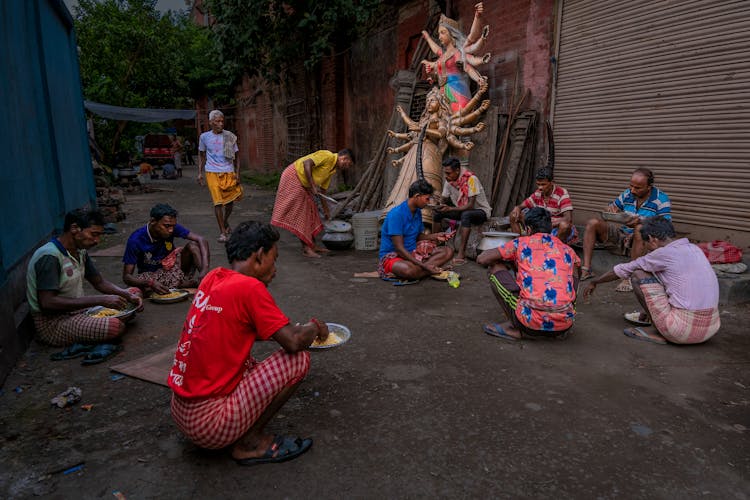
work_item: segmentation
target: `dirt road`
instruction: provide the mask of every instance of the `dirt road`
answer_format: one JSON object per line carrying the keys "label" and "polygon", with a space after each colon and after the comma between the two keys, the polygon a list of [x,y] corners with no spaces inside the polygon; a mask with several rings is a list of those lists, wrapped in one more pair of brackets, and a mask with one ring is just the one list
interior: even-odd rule
{"label": "dirt road", "polygon": [[[353,272],[375,270],[377,252],[345,251],[315,261],[302,257],[295,238],[282,234],[277,277],[269,288],[285,313],[296,322],[313,316],[350,326],[353,339],[342,347],[314,353],[310,376],[268,430],[314,437],[315,444],[308,454],[290,463],[246,468],[236,466],[226,453],[201,451],[182,438],[170,420],[168,388],[127,377],[113,381],[108,366],[153,352],[176,342],[189,304],[147,305],[126,333],[123,352],[106,363],[83,368],[77,360],[49,361],[49,355],[59,350],[34,343],[3,385],[0,407],[0,497],[111,498],[115,490],[130,498],[377,498],[404,497],[747,498],[750,491],[750,345],[747,305],[722,308],[722,331],[704,346],[655,346],[624,337],[622,314],[635,309],[635,299],[606,285],[599,288],[592,304],[580,304],[575,330],[566,341],[527,341],[511,344],[482,334],[481,324],[502,318],[482,270],[471,261],[459,269],[464,278],[458,290],[434,280],[400,288],[376,279],[353,278]],[[127,196],[128,218],[102,247],[123,243],[131,231],[147,221],[148,209],[157,202],[168,202],[181,211],[177,221],[210,239],[213,265],[225,264],[207,191],[197,188],[190,167],[182,180],[157,182],[169,191]],[[248,189],[250,195],[237,206],[232,222],[248,219],[269,220],[274,193]],[[53,408],[48,401],[70,385],[83,389],[82,403],[67,409]],[[105,275],[119,282],[121,263],[118,257],[100,257],[95,261]],[[79,464],[81,469],[67,474],[60,472]],[[274,347],[264,344],[258,356]]]}

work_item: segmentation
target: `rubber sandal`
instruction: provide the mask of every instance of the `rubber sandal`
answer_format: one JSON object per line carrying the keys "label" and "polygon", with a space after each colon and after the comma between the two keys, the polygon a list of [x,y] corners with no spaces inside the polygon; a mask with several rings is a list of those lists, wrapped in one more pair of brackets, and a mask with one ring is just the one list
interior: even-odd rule
{"label": "rubber sandal", "polygon": [[487,334],[494,337],[500,338],[504,340],[515,342],[519,340],[519,339],[508,334],[499,323],[490,323],[483,326],[483,331]]}
{"label": "rubber sandal", "polygon": [[419,280],[399,280],[392,282],[393,286],[403,286],[415,284],[419,283]]}
{"label": "rubber sandal", "polygon": [[92,351],[96,346],[95,344],[81,344],[77,343],[73,344],[60,352],[54,353],[50,355],[50,359],[54,361],[72,359],[77,357],[82,356]]}
{"label": "rubber sandal", "polygon": [[222,233],[218,238],[218,242],[221,243],[225,243],[228,241],[228,237],[224,234]]}
{"label": "rubber sandal", "polygon": [[464,265],[466,263],[466,259],[462,259],[454,258],[452,261],[453,266],[457,267],[460,266]]}
{"label": "rubber sandal", "polygon": [[594,274],[590,269],[581,267],[581,273],[580,280],[581,282],[594,278]]}
{"label": "rubber sandal", "polygon": [[276,435],[272,443],[262,457],[239,459],[234,459],[238,465],[247,466],[270,463],[278,463],[287,461],[296,458],[309,450],[312,445],[312,439],[302,439],[298,437],[290,436]]}
{"label": "rubber sandal", "polygon": [[639,326],[651,326],[651,322],[647,320],[646,321],[640,319],[642,313],[639,311],[633,311],[635,312],[625,313],[623,316],[625,320],[634,325]]}
{"label": "rubber sandal", "polygon": [[662,345],[669,343],[662,337],[655,337],[651,335],[645,331],[640,327],[635,327],[633,328],[628,328],[624,329],[623,333],[627,336],[634,339],[652,343]]}
{"label": "rubber sandal", "polygon": [[85,366],[97,364],[101,363],[109,359],[118,353],[123,349],[123,345],[113,344],[97,344],[95,348],[88,353],[85,358],[81,361],[81,365]]}

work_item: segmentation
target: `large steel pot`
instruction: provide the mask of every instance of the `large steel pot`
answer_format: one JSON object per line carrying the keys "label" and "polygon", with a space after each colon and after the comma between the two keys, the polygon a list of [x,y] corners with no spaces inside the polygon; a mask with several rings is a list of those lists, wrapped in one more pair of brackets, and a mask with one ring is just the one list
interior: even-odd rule
{"label": "large steel pot", "polygon": [[518,237],[519,233],[509,232],[492,231],[482,232],[483,236],[477,248],[479,251],[483,251],[500,247],[506,243]]}

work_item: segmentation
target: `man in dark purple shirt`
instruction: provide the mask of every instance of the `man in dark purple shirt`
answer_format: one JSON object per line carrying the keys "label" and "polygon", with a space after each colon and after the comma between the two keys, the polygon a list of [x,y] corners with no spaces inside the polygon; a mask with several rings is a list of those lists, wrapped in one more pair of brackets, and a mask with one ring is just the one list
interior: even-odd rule
{"label": "man in dark purple shirt", "polygon": [[[195,287],[209,270],[210,258],[208,243],[203,237],[176,223],[177,211],[168,204],[157,204],[151,210],[148,224],[132,233],[128,240],[123,259],[123,280],[126,284],[137,287],[143,290],[163,294],[168,293],[170,288]],[[190,240],[184,247],[174,247],[174,237]]]}

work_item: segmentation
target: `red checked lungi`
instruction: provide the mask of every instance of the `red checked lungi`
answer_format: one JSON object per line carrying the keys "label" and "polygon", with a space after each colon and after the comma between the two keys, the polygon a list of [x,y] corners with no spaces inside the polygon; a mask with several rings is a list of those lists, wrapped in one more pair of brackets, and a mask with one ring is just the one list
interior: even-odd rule
{"label": "red checked lungi", "polygon": [[252,359],[248,360],[248,367],[242,379],[233,391],[225,396],[195,400],[187,399],[173,394],[171,408],[173,417],[179,429],[196,445],[204,448],[215,449],[223,448],[235,442],[246,433],[278,394],[285,388],[301,381],[308,372],[310,364],[310,354],[304,351],[293,354],[280,350],[259,363]]}
{"label": "red checked lungi", "polygon": [[644,295],[653,324],[662,336],[671,342],[679,344],[692,344],[705,342],[715,334],[721,326],[718,308],[697,310],[693,311],[674,307],[670,304],[664,286],[660,283],[643,283],[640,287]]}
{"label": "red checked lungi", "polygon": [[282,173],[277,193],[271,220],[271,224],[291,232],[296,236],[308,247],[314,247],[314,239],[323,229],[317,207],[311,195],[300,183],[294,164],[290,164]]}

